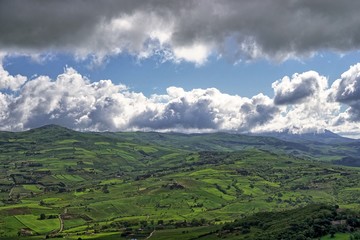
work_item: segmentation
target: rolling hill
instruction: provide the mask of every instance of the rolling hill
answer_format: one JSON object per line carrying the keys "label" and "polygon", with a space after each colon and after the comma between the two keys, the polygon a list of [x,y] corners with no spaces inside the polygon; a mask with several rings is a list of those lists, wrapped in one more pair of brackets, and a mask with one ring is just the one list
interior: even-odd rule
{"label": "rolling hill", "polygon": [[[320,237],[334,232],[347,237],[359,227],[353,221],[359,221],[360,177],[359,168],[344,165],[344,159],[357,156],[360,147],[357,141],[340,143],[292,142],[266,136],[252,136],[226,133],[192,134],[146,132],[104,133],[79,132],[53,125],[24,132],[0,132],[0,239],[28,238],[33,239],[63,237],[70,239],[86,238],[111,239],[151,238],[156,239],[217,239],[225,236],[231,239],[260,239],[259,231],[263,231],[263,225],[281,226],[281,213],[290,219],[297,209],[303,209],[311,215],[317,213],[319,206],[331,215],[317,216],[318,225],[324,229]],[[272,221],[265,220],[245,227],[243,223],[260,217],[264,212],[274,216]],[[328,221],[341,221],[338,228],[331,228]],[[267,232],[278,239],[286,233],[280,232]],[[294,235],[305,229],[300,227],[291,230]],[[306,216],[300,215],[301,221],[306,221]],[[304,237],[316,236],[309,232]],[[310,223],[306,229],[315,228]]]}

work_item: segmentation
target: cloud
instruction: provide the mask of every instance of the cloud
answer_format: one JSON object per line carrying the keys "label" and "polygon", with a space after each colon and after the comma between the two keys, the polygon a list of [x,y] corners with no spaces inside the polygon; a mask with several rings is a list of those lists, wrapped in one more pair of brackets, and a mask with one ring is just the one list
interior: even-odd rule
{"label": "cloud", "polygon": [[[63,73],[52,79],[47,76],[40,76],[26,81],[19,87],[0,93],[0,129],[16,131],[37,127],[47,124],[58,124],[72,129],[88,131],[158,131],[197,132],[228,131],[241,133],[288,130],[293,133],[320,132],[326,129],[345,134],[354,133],[360,134],[359,124],[360,118],[359,82],[360,64],[353,66],[329,87],[327,78],[313,71],[295,74],[291,77],[285,77],[273,83],[275,97],[271,98],[261,93],[249,98],[223,93],[215,88],[185,90],[178,87],[168,87],[166,94],[145,96],[140,92],[132,92],[125,86],[121,84],[115,84],[110,80],[102,80],[93,82],[70,67],[65,68]],[[7,73],[5,78],[16,78]],[[349,106],[346,110],[342,110],[345,105]]]}
{"label": "cloud", "polygon": [[1,58],[0,61],[0,90],[7,89],[14,91],[18,90],[27,80],[27,77],[21,75],[17,75],[13,76],[9,74],[10,73],[6,71],[1,64]]}
{"label": "cloud", "polygon": [[[272,121],[267,124],[265,128],[259,129],[259,131],[280,131],[287,130],[293,133],[316,132],[324,131],[324,129],[333,130],[335,125],[336,125],[334,119],[341,114],[341,104],[337,101],[330,97],[333,91],[328,86],[328,79],[325,77],[314,71],[310,71],[302,73],[294,73],[291,78],[287,76],[284,77],[280,80],[275,81],[272,85],[274,92],[274,104],[280,107],[281,113]],[[341,128],[336,128],[336,131],[341,131]]]}
{"label": "cloud", "polygon": [[264,124],[273,118],[277,110],[270,99],[266,96],[260,94],[250,99],[225,94],[214,88],[204,89],[196,89],[186,92],[181,88],[170,87],[167,91],[168,95],[158,96],[153,96],[150,101],[157,99],[168,99],[164,104],[157,105],[155,109],[149,109],[136,117],[132,122],[132,126],[142,129],[180,130],[183,131],[188,131],[192,129],[196,131],[204,130],[250,132],[254,127]]}
{"label": "cloud", "polygon": [[274,99],[274,103],[278,105],[292,104],[296,104],[301,103],[305,101],[309,98],[319,94],[319,91],[324,90],[327,86],[327,80],[325,77],[321,76],[315,71],[310,71],[300,74],[297,73],[293,75],[291,79],[287,76],[286,76],[280,80],[276,81],[271,85],[274,90],[275,95]]}
{"label": "cloud", "polygon": [[263,126],[271,120],[275,118],[276,114],[280,112],[278,108],[272,104],[272,100],[268,97],[262,94],[258,94],[241,106],[241,114],[244,120],[240,124],[239,130],[241,131],[243,130],[250,129],[250,130],[258,126]]}
{"label": "cloud", "polygon": [[[0,92],[0,122],[6,122],[9,116],[9,112],[8,105],[11,100],[10,100],[8,96]],[[2,125],[1,127],[3,127]]]}
{"label": "cloud", "polygon": [[[104,106],[116,93],[125,88],[123,85],[114,85],[110,80],[104,80],[93,83],[79,74],[73,68],[66,68],[64,73],[58,76],[54,82],[48,76],[40,76],[25,83],[17,94],[3,94],[6,98],[5,104],[1,104],[8,107],[2,107],[2,116],[7,116],[1,123],[3,129],[19,130],[36,127],[46,124],[52,123],[59,124],[72,128],[79,129],[85,129],[92,124],[89,115],[96,110],[101,111]],[[110,121],[107,125],[108,129],[113,129],[114,124]],[[99,126],[99,130],[101,130],[102,121],[106,121],[104,117],[104,120],[96,122]]]}
{"label": "cloud", "polygon": [[48,124],[59,124],[74,129],[82,130],[105,131],[149,130],[199,132],[208,131],[232,131],[247,132],[258,126],[265,124],[274,117],[278,110],[269,97],[260,94],[249,99],[222,93],[214,88],[186,91],[181,88],[171,87],[167,89],[167,94],[146,97],[141,93],[129,92],[126,86],[113,84],[110,80],[101,80],[97,82],[92,82],[72,68],[65,68],[65,72],[53,80],[46,76],[40,76],[27,82],[16,92],[5,93],[0,95],[0,129],[5,130],[22,130]]}
{"label": "cloud", "polygon": [[265,126],[268,129],[276,130],[280,131],[285,128],[293,132],[316,131],[321,131],[321,129],[328,129],[336,132],[343,133],[348,136],[355,135],[359,135],[360,131],[359,127],[360,115],[360,63],[352,66],[346,71],[329,87],[326,78],[313,71],[293,75],[291,79],[287,76],[282,79],[275,82],[272,85],[275,94],[273,102],[281,108],[281,115],[275,118]]}
{"label": "cloud", "polygon": [[357,64],[352,66],[351,66],[348,71],[344,72],[341,76],[341,78],[337,80],[333,83],[333,87],[335,91],[335,99],[340,102],[349,103],[356,101],[355,102],[360,100],[360,63]]}
{"label": "cloud", "polygon": [[187,61],[202,65],[212,53],[233,60],[264,58],[282,61],[287,59],[311,56],[319,51],[327,50],[343,53],[360,48],[360,37],[358,11],[360,2],[353,0],[336,1],[323,0],[315,1],[305,0],[285,1],[271,0],[267,1],[257,0],[250,1],[228,0],[221,1],[205,0],[193,0],[179,1],[157,0],[139,1],[127,0],[117,1],[113,0],[84,2],[79,0],[48,1],[32,0],[27,1],[15,0],[0,1],[0,50],[12,53],[35,54],[53,52],[71,52],[79,59],[92,58],[95,63],[100,63],[109,56],[127,52],[142,59],[159,54],[163,60]]}
{"label": "cloud", "polygon": [[351,66],[348,71],[344,72],[341,76],[341,78],[335,81],[332,86],[332,98],[339,102],[349,105],[349,107],[343,115],[339,117],[338,121],[342,122],[345,119],[356,122],[360,121],[360,62],[358,64]]}

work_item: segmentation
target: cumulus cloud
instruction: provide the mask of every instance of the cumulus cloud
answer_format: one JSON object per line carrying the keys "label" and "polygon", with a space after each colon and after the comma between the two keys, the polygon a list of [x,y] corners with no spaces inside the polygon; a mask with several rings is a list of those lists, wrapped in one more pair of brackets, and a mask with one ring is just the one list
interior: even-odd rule
{"label": "cumulus cloud", "polygon": [[187,91],[181,88],[169,87],[166,94],[146,97],[141,93],[130,92],[124,85],[113,84],[111,80],[102,80],[98,82],[92,82],[72,68],[65,68],[65,72],[53,80],[46,76],[40,76],[25,83],[17,93],[0,94],[0,128],[4,130],[22,130],[52,123],[80,130],[106,131],[145,130],[178,131],[194,131],[198,132],[224,130],[246,132],[251,131],[254,127],[263,125],[274,117],[278,110],[269,97],[260,94],[250,99],[225,94],[213,88]]}
{"label": "cumulus cloud", "polygon": [[[195,89],[186,93],[182,88],[171,87],[167,89],[168,94],[159,97],[162,99],[167,99],[166,103],[158,105],[153,109],[149,109],[136,117],[132,122],[133,126],[144,129],[176,129],[186,131],[186,129],[201,130],[221,130],[245,132],[251,131],[256,126],[264,124],[273,118],[277,110],[270,99],[266,96],[260,94],[250,99],[225,94],[214,88],[204,89]],[[151,102],[160,96],[152,96]]]}
{"label": "cumulus cloud", "polygon": [[348,136],[359,136],[360,130],[359,124],[360,118],[360,64],[356,64],[347,71],[341,74],[341,78],[337,80],[329,87],[327,78],[314,71],[305,72],[300,74],[294,74],[291,78],[286,76],[272,84],[274,91],[274,104],[279,107],[280,113],[264,125],[254,128],[253,131],[280,131],[287,130],[293,133],[316,132],[321,132],[327,129]]}
{"label": "cumulus cloud", "polygon": [[341,76],[341,78],[335,81],[332,86],[332,96],[336,101],[344,103],[350,106],[345,113],[338,117],[338,123],[340,123],[347,119],[351,121],[360,121],[360,62],[358,64],[351,66],[348,71],[344,72]]}
{"label": "cumulus cloud", "polygon": [[[52,79],[47,76],[39,76],[21,83],[20,87],[10,88],[6,91],[0,92],[0,129],[17,131],[41,126],[47,124],[58,124],[72,129],[92,131],[129,131],[140,130],[194,132],[229,131],[242,133],[253,132],[282,131],[287,130],[294,133],[315,132],[320,132],[326,129],[345,134],[356,133],[360,134],[359,124],[360,118],[359,80],[360,72],[360,63],[353,66],[329,87],[327,78],[313,71],[295,74],[291,77],[287,76],[273,83],[274,93],[274,99],[261,93],[250,98],[222,93],[217,88],[197,89],[188,91],[178,87],[168,87],[166,94],[159,95],[145,96],[141,93],[133,92],[123,85],[114,83],[110,80],[102,80],[94,82],[82,75],[72,68],[66,67],[63,73]],[[7,73],[4,78],[11,79],[17,78]],[[349,107],[344,111],[342,110],[344,105]]]}
{"label": "cumulus cloud", "polygon": [[[90,83],[89,80],[80,75],[73,68],[66,68],[64,73],[58,76],[56,80],[52,81],[49,77],[45,76],[38,77],[25,83],[23,87],[19,90],[18,94],[13,94],[3,95],[8,98],[3,105],[8,107],[3,109],[3,115],[7,116],[5,120],[1,122],[2,128],[8,128],[12,130],[19,130],[36,127],[50,123],[57,123],[72,128],[76,128],[80,126],[84,128],[90,124],[89,114],[100,105],[100,108],[111,99],[113,95],[125,87],[121,85],[114,85],[110,80],[104,80],[94,83]],[[111,130],[113,126],[111,122],[106,126]],[[102,125],[101,120],[96,123]]]}
{"label": "cumulus cloud", "polygon": [[13,76],[9,74],[10,73],[6,71],[1,64],[1,60],[0,63],[0,90],[7,89],[14,91],[19,89],[27,80],[27,77],[21,75],[17,75]]}
{"label": "cumulus cloud", "polygon": [[335,91],[335,99],[338,101],[346,103],[350,103],[355,101],[355,102],[360,100],[360,63],[357,64],[352,66],[351,66],[348,71],[344,72],[341,76],[341,78],[337,80],[333,83],[333,87]]}
{"label": "cumulus cloud", "polygon": [[271,85],[274,90],[274,104],[280,107],[281,111],[280,115],[266,126],[268,131],[282,131],[285,129],[293,133],[314,132],[320,132],[326,129],[333,129],[334,124],[334,120],[341,112],[341,104],[330,97],[331,91],[328,86],[328,79],[325,77],[314,71],[310,71],[299,74],[299,73],[292,74],[292,77],[286,76],[281,79],[276,81]]}
{"label": "cumulus cloud", "polygon": [[187,61],[202,65],[210,55],[214,54],[234,60],[244,59],[265,58],[280,60],[310,56],[320,50],[329,50],[343,53],[360,47],[360,37],[358,11],[360,2],[355,0],[321,0],[317,1],[305,0],[285,1],[271,0],[267,1],[257,0],[250,1],[228,0],[221,1],[207,0],[187,0],[183,1],[153,0],[144,1],[120,0],[91,1],[69,0],[58,1],[54,0],[43,1],[37,0],[24,1],[18,0],[5,0],[0,2],[0,50],[28,54],[43,52],[65,51],[73,53],[80,59],[91,56],[95,62],[102,62],[106,56],[128,52],[140,58],[160,55],[164,60]]}
{"label": "cumulus cloud", "polygon": [[274,100],[275,104],[279,105],[292,104],[297,104],[306,101],[309,97],[313,97],[316,93],[318,95],[320,91],[322,91],[327,88],[327,80],[325,77],[321,76],[315,71],[308,71],[310,72],[305,72],[301,74],[297,73],[293,75],[291,79],[287,76],[286,76],[280,80],[276,81],[271,85],[274,90],[275,94]]}

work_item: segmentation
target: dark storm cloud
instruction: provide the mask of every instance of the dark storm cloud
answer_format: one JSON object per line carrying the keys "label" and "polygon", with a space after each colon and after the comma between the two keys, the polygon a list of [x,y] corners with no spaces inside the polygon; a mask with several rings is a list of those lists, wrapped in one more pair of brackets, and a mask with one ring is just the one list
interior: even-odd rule
{"label": "dark storm cloud", "polygon": [[[217,1],[211,0],[186,0],[182,1],[166,0],[135,1],[129,0],[84,1],[78,0],[47,1],[33,0],[23,1],[19,0],[1,0],[0,5],[0,48],[6,52],[17,51],[61,51],[80,52],[84,54],[113,54],[126,50],[136,54],[143,51],[152,33],[165,28],[169,36],[163,42],[173,51],[180,47],[189,47],[195,44],[200,44],[208,47],[208,51],[216,52],[221,55],[235,60],[245,58],[273,58],[279,60],[283,60],[290,57],[297,57],[308,56],[319,50],[328,50],[340,52],[345,52],[360,48],[360,16],[358,12],[360,8],[360,2],[355,0],[264,0],[254,0],[250,1],[232,0]],[[130,17],[139,17],[128,29],[120,28],[112,21],[125,16]],[[228,42],[232,38],[230,49]]]}
{"label": "dark storm cloud", "polygon": [[[0,3],[0,42],[2,47],[27,48],[41,48],[64,47],[81,45],[83,41],[90,37],[94,34],[97,27],[102,24],[108,24],[111,19],[118,17],[124,14],[132,14],[136,11],[161,11],[156,4],[152,5],[150,1],[142,4],[140,1],[122,0],[87,1],[79,0],[61,0],[63,1],[51,0],[47,1],[37,0],[24,1],[18,0],[2,0]],[[164,5],[171,5],[164,2]]]}

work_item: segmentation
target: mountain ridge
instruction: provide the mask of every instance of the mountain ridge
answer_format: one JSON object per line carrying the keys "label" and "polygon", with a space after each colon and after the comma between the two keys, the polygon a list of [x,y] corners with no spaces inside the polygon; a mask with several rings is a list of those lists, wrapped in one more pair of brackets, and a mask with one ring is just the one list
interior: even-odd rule
{"label": "mountain ridge", "polygon": [[274,137],[283,140],[287,141],[302,142],[313,142],[329,144],[346,143],[350,143],[358,141],[358,139],[354,139],[341,136],[329,130],[325,129],[324,132],[316,133],[318,132],[298,133],[293,133],[288,130],[286,130],[279,132],[272,132],[254,133],[250,135],[259,136],[265,136]]}
{"label": "mountain ridge", "polygon": [[[12,144],[22,148],[27,144],[12,143],[13,139],[24,139],[33,143],[50,147],[63,140],[70,139],[78,144],[83,143],[89,151],[97,147],[92,142],[107,142],[113,144],[117,144],[123,142],[130,142],[133,144],[154,145],[172,149],[180,149],[187,152],[196,151],[239,151],[252,148],[308,159],[324,161],[329,161],[340,165],[353,166],[360,166],[360,142],[356,140],[350,140],[342,137],[330,132],[326,132],[321,135],[294,135],[274,133],[262,135],[239,134],[222,132],[195,134],[165,133],[155,132],[80,132],[56,125],[46,125],[41,127],[22,132],[0,132],[0,141],[4,144]],[[31,145],[26,148],[32,149]]]}

